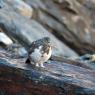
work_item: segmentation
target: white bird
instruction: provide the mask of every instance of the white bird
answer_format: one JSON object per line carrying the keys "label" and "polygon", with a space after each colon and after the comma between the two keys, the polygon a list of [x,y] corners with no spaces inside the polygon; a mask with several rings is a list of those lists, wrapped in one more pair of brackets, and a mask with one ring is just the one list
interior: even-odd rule
{"label": "white bird", "polygon": [[49,37],[45,37],[43,38],[33,42],[30,46],[29,52],[28,53],[28,57],[26,61],[27,64],[30,60],[31,64],[33,64],[38,67],[41,66],[39,67],[44,67],[43,63],[47,62],[50,57],[51,57],[52,49],[50,41],[50,38]]}

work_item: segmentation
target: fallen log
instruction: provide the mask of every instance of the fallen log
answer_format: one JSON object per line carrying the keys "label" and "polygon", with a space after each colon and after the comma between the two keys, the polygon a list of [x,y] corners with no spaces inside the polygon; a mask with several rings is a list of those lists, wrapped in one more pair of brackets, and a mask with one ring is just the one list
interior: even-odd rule
{"label": "fallen log", "polygon": [[82,62],[78,60],[73,59],[73,60],[69,58],[61,57],[57,56],[53,56],[52,55],[51,60],[55,61],[62,62],[69,64],[70,64],[81,67],[88,69],[94,69],[95,71],[94,65],[93,67],[90,63],[89,65],[88,62],[84,63],[86,62]]}
{"label": "fallen log", "polygon": [[55,61],[51,61],[44,64],[45,66],[45,68],[38,68],[28,64],[24,64],[24,61],[18,61],[23,59],[16,59],[16,62],[13,61],[9,63],[10,62],[4,59],[5,58],[0,58],[0,94],[6,95],[95,95],[95,71],[91,70],[76,66],[68,64],[61,62]]}

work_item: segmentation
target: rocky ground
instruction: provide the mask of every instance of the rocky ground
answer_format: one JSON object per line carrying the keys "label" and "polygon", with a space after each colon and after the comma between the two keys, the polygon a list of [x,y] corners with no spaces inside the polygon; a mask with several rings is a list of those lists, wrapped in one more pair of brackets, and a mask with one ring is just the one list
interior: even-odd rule
{"label": "rocky ground", "polygon": [[[0,0],[0,77],[0,86],[0,95],[95,95],[95,55],[94,56],[95,50],[95,36],[94,38],[95,32],[95,20],[94,22],[95,16],[94,12],[95,8],[95,1],[93,0]],[[45,64],[46,68],[45,69],[41,68],[36,68],[25,64],[25,61],[27,57],[27,50],[29,46],[32,42],[45,36],[49,36],[51,39],[53,47],[54,46],[52,55],[49,61]]]}

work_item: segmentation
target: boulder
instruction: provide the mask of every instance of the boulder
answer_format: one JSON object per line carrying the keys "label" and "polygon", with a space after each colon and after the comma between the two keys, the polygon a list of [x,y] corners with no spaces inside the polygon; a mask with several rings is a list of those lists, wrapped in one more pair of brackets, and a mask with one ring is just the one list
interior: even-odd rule
{"label": "boulder", "polygon": [[[69,56],[78,56],[74,51],[69,48],[63,43],[57,39],[54,35],[47,31],[41,24],[36,21],[32,19],[33,20],[29,20],[29,19],[25,17],[20,15],[13,10],[11,6],[9,6],[6,2],[6,7],[2,9],[1,8],[0,15],[0,27],[1,27],[5,30],[7,31],[5,33],[15,41],[17,40],[19,43],[23,45],[27,48],[32,42],[45,36],[49,36],[51,38],[52,44],[56,46],[57,47],[52,50],[54,50],[53,53],[54,54],[62,56],[64,55]],[[10,9],[10,13],[8,15],[8,13]]]}
{"label": "boulder", "polygon": [[5,33],[1,32],[0,33],[0,43],[1,43],[7,46],[13,44],[13,42]]}
{"label": "boulder", "polygon": [[12,9],[19,14],[20,14],[28,18],[31,18],[33,14],[33,8],[31,7],[23,1],[21,0],[6,0],[5,3],[7,2],[8,5],[11,6]]}
{"label": "boulder", "polygon": [[[47,30],[52,30],[54,35],[71,48],[75,50],[76,52],[80,54],[91,53],[95,52],[95,41],[94,34],[95,36],[94,30],[95,32],[94,25],[94,21],[93,19],[95,18],[94,15],[94,6],[95,2],[92,0],[91,1],[87,0],[60,0],[52,0],[49,2],[46,0],[43,1],[43,0],[38,1],[36,0],[36,2],[31,2],[31,0],[25,0],[25,2],[29,4],[31,7],[31,5],[35,7],[37,11],[36,10],[36,14],[35,12],[36,17],[35,19],[41,23],[44,27],[48,27],[49,29]],[[40,6],[41,3],[42,5],[43,3],[44,7]],[[36,6],[36,7],[34,6],[35,4]]]}

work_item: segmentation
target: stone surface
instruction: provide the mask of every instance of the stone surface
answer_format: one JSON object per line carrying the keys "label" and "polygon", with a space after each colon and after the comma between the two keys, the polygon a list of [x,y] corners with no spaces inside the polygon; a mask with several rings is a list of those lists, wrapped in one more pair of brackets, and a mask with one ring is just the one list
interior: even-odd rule
{"label": "stone surface", "polygon": [[13,42],[5,33],[1,32],[0,33],[0,43],[2,43],[7,46],[13,44]]}
{"label": "stone surface", "polygon": [[14,11],[26,17],[31,18],[33,14],[33,8],[31,7],[27,4],[21,0],[6,0],[5,3],[6,1],[8,5],[12,7]]}
{"label": "stone surface", "polygon": [[[95,2],[92,0],[60,0],[52,0],[49,2],[46,0],[42,1],[44,0],[37,1],[32,3],[31,0],[26,0],[24,1],[30,5],[37,5],[33,7],[37,8],[35,9],[37,10],[35,14],[37,16],[35,16],[36,18],[35,19],[41,23],[45,27],[46,27],[50,28],[48,29],[53,31],[53,35],[54,33],[58,38],[64,42],[70,47],[80,54],[91,53],[95,52],[95,37],[94,39],[95,34],[94,19],[95,19],[94,14],[94,8]],[[40,3],[44,5],[44,7],[40,6]]]}
{"label": "stone surface", "polygon": [[[28,20],[30,19],[26,18],[25,17],[20,15],[12,9],[13,8],[6,3],[6,7],[1,10],[0,13],[0,27],[2,27],[5,31],[6,29],[6,34],[8,34],[14,41],[14,39],[18,40],[18,42],[22,44],[23,46],[23,44],[27,47],[35,40],[36,40],[45,36],[49,36],[51,38],[52,42],[52,44],[56,46],[57,47],[53,49],[53,51],[54,49],[53,54],[64,56],[62,55],[71,56],[78,56],[74,51],[69,48],[63,43],[59,40],[52,34],[45,29],[41,24],[34,20]],[[8,15],[8,13],[10,9],[10,13]]]}

